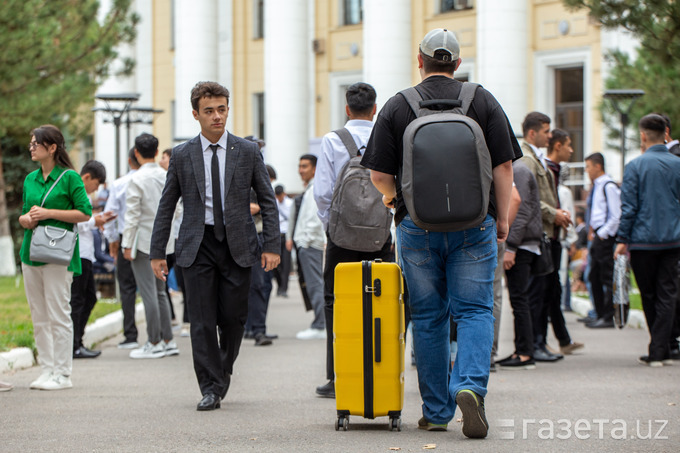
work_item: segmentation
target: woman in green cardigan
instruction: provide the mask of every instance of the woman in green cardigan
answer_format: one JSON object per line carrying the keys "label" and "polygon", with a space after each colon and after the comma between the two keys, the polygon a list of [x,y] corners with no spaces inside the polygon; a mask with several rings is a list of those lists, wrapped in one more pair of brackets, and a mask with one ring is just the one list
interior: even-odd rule
{"label": "woman in green cardigan", "polygon": [[[70,376],[72,367],[73,329],[70,313],[70,292],[73,276],[81,273],[80,255],[77,241],[69,266],[30,261],[30,246],[33,230],[39,225],[49,225],[72,230],[75,223],[87,221],[91,215],[91,206],[80,175],[75,171],[66,150],[63,135],[56,126],[44,125],[33,130],[29,148],[32,160],[39,163],[40,167],[25,178],[23,192],[23,210],[18,222],[26,229],[20,253],[25,290],[32,317],[36,347],[38,351],[38,360],[43,372],[29,387],[33,389],[52,390],[72,388]],[[63,172],[62,177],[46,199],[45,195]]]}

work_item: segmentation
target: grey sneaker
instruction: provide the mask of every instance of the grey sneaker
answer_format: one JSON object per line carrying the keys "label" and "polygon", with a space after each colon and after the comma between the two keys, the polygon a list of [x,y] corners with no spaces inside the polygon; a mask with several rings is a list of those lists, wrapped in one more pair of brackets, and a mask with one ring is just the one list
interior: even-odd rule
{"label": "grey sneaker", "polygon": [[170,340],[170,341],[166,343],[163,340],[162,343],[164,343],[165,353],[166,356],[170,356],[179,355],[179,350],[177,345],[175,341],[174,340]]}
{"label": "grey sneaker", "polygon": [[129,357],[133,359],[155,359],[164,357],[166,355],[164,343],[163,341],[159,341],[156,345],[148,342],[142,347],[131,351]]}
{"label": "grey sneaker", "polygon": [[447,431],[447,424],[436,424],[428,422],[425,418],[426,417],[421,417],[421,418],[418,422],[418,427],[419,429],[423,429],[429,431]]}
{"label": "grey sneaker", "polygon": [[462,431],[465,436],[469,438],[486,438],[489,426],[485,415],[484,404],[484,399],[471,390],[465,389],[458,392],[456,398],[456,402],[462,413],[462,420],[463,422]]}

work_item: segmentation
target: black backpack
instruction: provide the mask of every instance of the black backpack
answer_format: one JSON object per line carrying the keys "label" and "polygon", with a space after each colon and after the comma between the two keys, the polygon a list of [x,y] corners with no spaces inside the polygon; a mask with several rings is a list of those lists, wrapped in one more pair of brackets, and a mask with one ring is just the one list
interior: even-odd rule
{"label": "black backpack", "polygon": [[375,187],[371,181],[370,170],[361,165],[361,155],[351,134],[346,128],[334,131],[340,138],[348,151],[350,158],[338,175],[333,192],[329,218],[329,235],[334,244],[347,249],[364,252],[375,252],[381,250],[390,237],[390,229],[392,221],[392,213],[382,202],[382,195]]}
{"label": "black backpack", "polygon": [[[458,100],[438,99],[424,101],[416,89],[412,87],[401,92],[418,118],[409,124],[403,135],[403,169],[401,183],[403,199],[409,214],[416,225],[426,230],[443,232],[460,231],[477,226],[486,218],[492,179],[492,168],[491,159],[481,127],[466,114],[473,100],[478,84],[464,83]],[[433,110],[429,108],[444,105],[451,108],[443,110]]]}

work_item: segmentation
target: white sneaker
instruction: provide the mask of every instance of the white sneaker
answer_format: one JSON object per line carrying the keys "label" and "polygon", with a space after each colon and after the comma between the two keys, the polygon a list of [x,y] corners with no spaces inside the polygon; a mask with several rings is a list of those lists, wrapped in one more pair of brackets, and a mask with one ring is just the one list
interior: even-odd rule
{"label": "white sneaker", "polygon": [[311,327],[307,329],[302,331],[301,331],[296,334],[296,338],[301,340],[322,339],[327,339],[326,329],[316,329]]}
{"label": "white sneaker", "polygon": [[166,343],[164,341],[160,342],[164,344],[165,356],[170,356],[179,355],[179,350],[174,340],[172,340]]}
{"label": "white sneaker", "polygon": [[38,378],[31,383],[29,388],[32,389],[42,389],[44,384],[52,378],[52,372],[44,371]]}
{"label": "white sneaker", "polygon": [[184,323],[184,324],[181,329],[180,336],[183,337],[190,337],[190,328],[188,323]]}
{"label": "white sneaker", "polygon": [[46,382],[42,385],[41,390],[52,390],[69,389],[73,387],[72,381],[69,376],[59,375],[52,375],[52,378]]}
{"label": "white sneaker", "polygon": [[155,359],[164,357],[166,355],[164,343],[163,341],[160,341],[155,345],[147,341],[147,343],[142,347],[131,351],[129,357],[135,359]]}

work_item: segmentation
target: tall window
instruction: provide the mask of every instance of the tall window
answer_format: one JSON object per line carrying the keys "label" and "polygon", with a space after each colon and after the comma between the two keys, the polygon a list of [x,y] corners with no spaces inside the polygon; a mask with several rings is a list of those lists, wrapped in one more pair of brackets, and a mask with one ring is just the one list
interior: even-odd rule
{"label": "tall window", "polygon": [[264,37],[264,0],[254,0],[254,12],[253,16],[254,20],[254,38],[259,39]]}
{"label": "tall window", "polygon": [[473,8],[474,4],[474,0],[439,0],[439,12],[442,13],[457,10],[464,10]]}
{"label": "tall window", "polygon": [[363,0],[343,0],[343,25],[352,25],[361,23],[363,19]]}
{"label": "tall window", "polygon": [[584,159],[584,80],[583,67],[555,69],[555,111],[556,115],[554,127],[564,130],[570,134],[573,151],[571,162],[570,180],[566,182],[574,190],[575,200],[581,200],[583,187],[581,183],[585,178],[582,172],[582,164]]}
{"label": "tall window", "polygon": [[253,95],[254,119],[254,129],[255,133],[259,138],[264,139],[265,135],[265,104],[264,93],[256,93]]}

